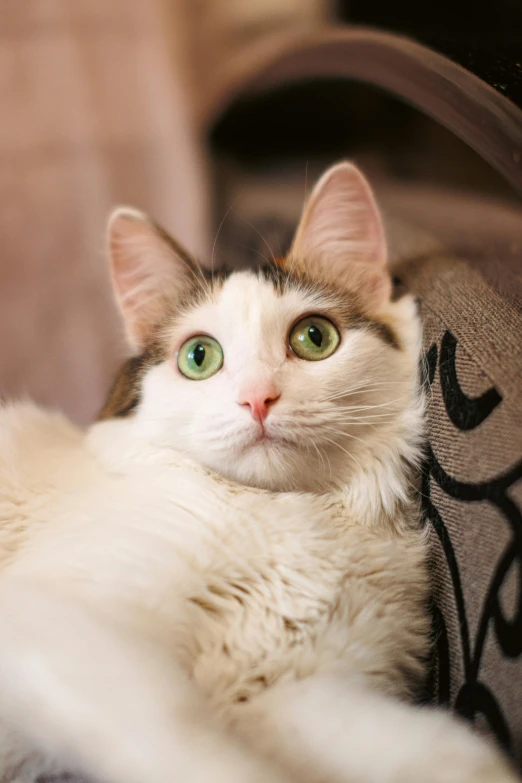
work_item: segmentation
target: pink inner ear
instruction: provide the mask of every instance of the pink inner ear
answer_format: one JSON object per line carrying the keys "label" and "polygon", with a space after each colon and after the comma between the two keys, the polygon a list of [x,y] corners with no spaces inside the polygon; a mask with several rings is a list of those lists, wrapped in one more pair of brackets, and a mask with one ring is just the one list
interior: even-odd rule
{"label": "pink inner ear", "polygon": [[141,231],[132,231],[125,232],[120,230],[118,234],[111,237],[112,272],[116,293],[123,308],[127,307],[132,303],[138,304],[140,297],[140,293],[145,285],[152,282],[159,272],[157,260],[146,235],[143,235]]}
{"label": "pink inner ear", "polygon": [[368,297],[374,307],[391,295],[387,266],[387,247],[379,211],[371,190],[365,179],[356,167],[348,163],[340,163],[325,173],[316,186],[305,209],[291,252],[302,260],[313,273],[315,267],[322,277],[326,274],[352,288],[356,286],[362,296]]}
{"label": "pink inner ear", "polygon": [[298,230],[296,242],[301,253],[311,255],[328,255],[332,258],[339,254],[345,257],[348,251],[352,260],[380,267],[386,265],[387,258],[386,245],[378,208],[368,184],[356,167],[346,162],[332,168],[323,176],[314,189]]}
{"label": "pink inner ear", "polygon": [[173,287],[176,270],[176,265],[173,261],[173,252],[158,232],[155,226],[139,213],[123,210],[115,213],[109,225],[109,246],[113,284],[116,297],[123,315],[128,334],[135,346],[141,346],[147,339],[151,330],[159,321],[166,296]]}

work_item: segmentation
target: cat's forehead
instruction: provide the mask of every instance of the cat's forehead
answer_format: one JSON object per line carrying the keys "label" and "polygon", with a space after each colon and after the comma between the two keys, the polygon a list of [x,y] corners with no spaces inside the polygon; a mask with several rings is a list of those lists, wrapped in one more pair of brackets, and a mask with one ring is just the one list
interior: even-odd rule
{"label": "cat's forehead", "polygon": [[253,315],[259,315],[268,309],[274,311],[280,304],[274,284],[261,276],[252,272],[239,272],[229,276],[216,291],[215,304],[216,312],[225,313],[234,312],[243,319]]}
{"label": "cat's forehead", "polygon": [[327,311],[335,306],[335,299],[319,289],[288,278],[281,278],[273,275],[250,271],[233,273],[221,281],[203,301],[184,313],[179,323],[185,331],[217,328],[228,337],[238,330],[251,336],[259,334],[261,329],[264,334],[287,327],[289,321],[312,311]]}
{"label": "cat's forehead", "polygon": [[232,275],[225,280],[221,288],[217,291],[215,305],[216,312],[222,316],[234,314],[243,320],[260,320],[269,319],[279,313],[287,313],[305,306],[311,302],[313,295],[303,287],[289,280],[282,283],[274,280],[269,276],[255,272],[240,272]]}

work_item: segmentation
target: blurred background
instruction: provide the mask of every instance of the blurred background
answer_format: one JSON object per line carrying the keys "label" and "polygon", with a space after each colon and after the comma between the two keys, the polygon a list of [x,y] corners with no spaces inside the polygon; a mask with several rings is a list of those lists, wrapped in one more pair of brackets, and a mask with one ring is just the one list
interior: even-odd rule
{"label": "blurred background", "polygon": [[[3,398],[25,394],[45,404],[57,405],[82,423],[94,417],[125,349],[111,297],[104,258],[104,227],[109,210],[117,203],[128,203],[149,211],[205,263],[216,229],[229,206],[241,196],[238,209],[274,198],[293,214],[299,206],[306,186],[325,164],[343,155],[354,157],[371,171],[487,189],[510,197],[507,183],[454,134],[381,88],[320,72],[290,74],[265,90],[249,89],[252,77],[299,36],[313,35],[333,24],[367,24],[410,34],[437,48],[518,99],[522,80],[511,56],[520,40],[520,4],[506,0],[498,5],[495,46],[492,52],[491,15],[473,3],[473,13],[453,2],[440,3],[428,13],[415,3],[368,0],[159,0],[2,0],[0,26],[0,240],[0,394]],[[234,210],[223,226],[222,243],[246,233]]]}

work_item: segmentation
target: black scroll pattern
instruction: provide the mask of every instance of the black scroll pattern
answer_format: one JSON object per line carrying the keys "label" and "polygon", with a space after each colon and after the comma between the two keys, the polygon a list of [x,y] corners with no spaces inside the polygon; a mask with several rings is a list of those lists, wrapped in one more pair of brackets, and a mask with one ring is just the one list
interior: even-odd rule
{"label": "black scroll pattern", "polygon": [[[455,696],[453,707],[462,716],[472,720],[480,713],[507,752],[513,752],[512,731],[504,714],[499,698],[481,679],[481,663],[488,634],[493,634],[505,657],[516,658],[522,654],[522,511],[510,495],[510,489],[522,476],[522,459],[501,475],[492,476],[488,481],[474,483],[459,481],[444,469],[428,443],[422,485],[424,518],[433,528],[439,540],[453,587],[461,642],[463,679]],[[431,489],[433,482],[450,497],[468,503],[487,501],[501,512],[509,524],[511,536],[497,563],[492,564],[491,575],[474,638],[470,634],[465,598],[458,564],[448,527],[432,498]],[[468,431],[480,426],[503,400],[497,389],[492,387],[479,397],[473,398],[466,395],[459,385],[456,367],[457,340],[450,331],[445,331],[439,348],[434,342],[426,354],[427,379],[432,384],[438,368],[443,400],[448,418],[459,431]],[[449,703],[451,673],[450,668],[450,651],[443,612],[435,605],[433,614],[436,642],[436,659],[434,663],[432,684],[435,697],[442,704]],[[517,584],[516,610],[511,618],[506,617],[500,596],[502,587],[513,568],[516,572]],[[457,646],[452,644],[452,655],[456,654]]]}

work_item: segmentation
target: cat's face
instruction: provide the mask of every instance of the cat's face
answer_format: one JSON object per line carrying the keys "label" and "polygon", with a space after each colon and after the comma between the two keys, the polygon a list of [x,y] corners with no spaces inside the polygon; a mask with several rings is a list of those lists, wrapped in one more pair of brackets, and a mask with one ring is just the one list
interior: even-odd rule
{"label": "cat's face", "polygon": [[363,468],[365,460],[376,457],[382,444],[395,436],[397,426],[408,426],[405,417],[415,391],[417,332],[412,301],[391,302],[383,236],[372,196],[358,171],[344,163],[324,177],[311,196],[289,258],[261,270],[213,277],[201,274],[157,228],[134,213],[120,212],[113,221],[111,234],[114,280],[130,334],[141,353],[124,371],[105,410],[105,416],[132,410],[137,431],[147,440],[181,452],[241,483],[278,490],[323,491],[345,480],[354,467]]}

